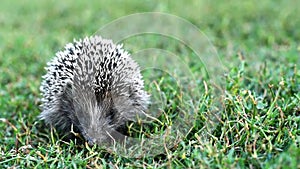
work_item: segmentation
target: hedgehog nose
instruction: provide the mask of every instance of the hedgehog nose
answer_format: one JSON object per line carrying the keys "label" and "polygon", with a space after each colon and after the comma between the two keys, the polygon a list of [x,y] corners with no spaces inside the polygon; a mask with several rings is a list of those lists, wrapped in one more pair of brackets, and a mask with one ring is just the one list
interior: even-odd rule
{"label": "hedgehog nose", "polygon": [[91,137],[87,138],[87,142],[89,146],[93,146],[96,142],[96,139],[90,138]]}

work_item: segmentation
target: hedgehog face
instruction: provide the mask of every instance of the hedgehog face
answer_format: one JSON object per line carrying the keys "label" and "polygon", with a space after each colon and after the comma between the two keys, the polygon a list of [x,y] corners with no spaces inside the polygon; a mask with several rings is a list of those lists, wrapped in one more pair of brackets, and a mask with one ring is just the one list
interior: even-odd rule
{"label": "hedgehog face", "polygon": [[143,118],[144,112],[143,107],[138,105],[136,102],[129,97],[121,96],[116,96],[112,97],[108,97],[99,102],[91,102],[85,106],[81,104],[81,106],[75,110],[78,114],[79,123],[82,129],[81,132],[85,138],[87,142],[91,145],[95,144],[102,145],[106,143],[110,144],[116,142],[122,142],[125,137],[123,134],[118,132],[119,129],[123,129],[128,121],[137,121],[137,118]]}
{"label": "hedgehog face", "polygon": [[108,123],[106,115],[109,110],[111,106],[107,104],[103,105],[98,105],[96,101],[90,100],[90,96],[84,94],[80,96],[82,97],[76,97],[74,98],[74,102],[82,102],[84,99],[85,103],[83,104],[74,104],[74,111],[75,117],[70,117],[73,119],[77,119],[78,121],[79,122],[75,123],[77,127],[88,143],[91,145],[96,144],[94,143],[100,144],[109,140],[109,135],[106,134],[111,130],[111,126]]}
{"label": "hedgehog face", "polygon": [[[114,102],[111,97],[105,98],[99,102],[94,99],[95,95],[91,94],[90,96],[87,91],[86,93],[82,93],[81,97],[75,97],[73,98],[75,102],[80,102],[85,101],[85,104],[74,104],[74,110],[76,117],[74,118],[78,119],[77,127],[87,142],[91,145],[95,144],[102,145],[106,143],[112,143],[116,141],[121,141],[124,136],[116,130],[121,127],[125,124],[125,120],[121,117],[121,113],[119,107],[114,105],[121,102]],[[121,107],[125,106],[126,102],[124,101]],[[77,94],[80,92],[76,92]]]}

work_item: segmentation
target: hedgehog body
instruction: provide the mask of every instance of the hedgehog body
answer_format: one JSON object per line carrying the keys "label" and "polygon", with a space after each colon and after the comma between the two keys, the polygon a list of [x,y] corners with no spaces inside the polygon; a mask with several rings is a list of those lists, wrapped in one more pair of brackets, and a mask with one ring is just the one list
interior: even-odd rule
{"label": "hedgehog body", "polygon": [[42,103],[41,107],[42,111],[38,118],[43,120],[49,125],[54,127],[64,134],[72,130],[80,132],[89,144],[100,144],[117,139],[121,136],[117,131],[120,128],[124,127],[127,121],[133,120],[138,116],[144,116],[149,102],[149,96],[144,90],[144,84],[139,66],[122,47],[121,45],[116,45],[110,40],[103,39],[99,36],[92,36],[66,45],[64,50],[56,53],[56,57],[48,63],[46,68],[47,74],[43,76],[43,80],[40,88],[42,95]]}

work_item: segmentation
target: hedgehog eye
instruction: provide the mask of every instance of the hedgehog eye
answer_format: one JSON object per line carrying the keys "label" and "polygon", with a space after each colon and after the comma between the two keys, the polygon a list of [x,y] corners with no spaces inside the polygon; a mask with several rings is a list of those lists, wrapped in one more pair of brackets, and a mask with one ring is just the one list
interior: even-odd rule
{"label": "hedgehog eye", "polygon": [[106,116],[109,120],[110,121],[109,124],[113,124],[114,120],[115,121],[117,114],[117,110],[114,108],[110,108],[110,109],[106,115]]}

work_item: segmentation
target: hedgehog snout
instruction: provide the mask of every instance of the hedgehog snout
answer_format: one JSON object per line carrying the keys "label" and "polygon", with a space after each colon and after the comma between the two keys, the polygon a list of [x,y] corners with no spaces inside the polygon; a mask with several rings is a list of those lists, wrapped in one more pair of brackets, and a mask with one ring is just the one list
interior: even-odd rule
{"label": "hedgehog snout", "polygon": [[91,146],[95,144],[101,145],[105,144],[109,144],[112,143],[115,138],[109,134],[107,133],[113,133],[110,131],[114,129],[104,129],[98,128],[100,129],[90,129],[88,130],[86,135],[84,136],[87,143]]}
{"label": "hedgehog snout", "polygon": [[92,145],[96,144],[97,139],[96,141],[96,139],[91,137],[87,135],[83,136],[85,137],[85,139],[89,146],[94,146]]}

